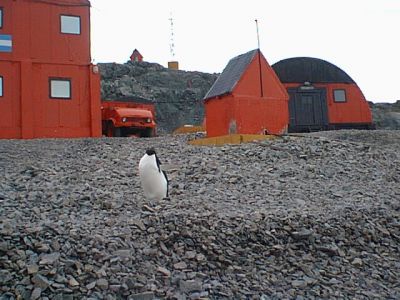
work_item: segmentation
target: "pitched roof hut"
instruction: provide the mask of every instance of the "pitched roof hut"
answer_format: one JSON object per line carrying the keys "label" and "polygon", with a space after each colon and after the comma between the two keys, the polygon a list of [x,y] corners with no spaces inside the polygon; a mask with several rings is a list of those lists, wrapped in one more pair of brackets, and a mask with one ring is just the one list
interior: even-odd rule
{"label": "pitched roof hut", "polygon": [[140,52],[136,49],[135,48],[130,57],[131,62],[132,61],[135,62],[139,62],[143,61],[143,57]]}
{"label": "pitched roof hut", "polygon": [[256,49],[240,55],[231,59],[219,77],[204,98],[205,102],[206,128],[208,137],[212,137],[230,134],[281,134],[287,131],[288,117],[288,96],[284,87],[263,55],[260,50]]}

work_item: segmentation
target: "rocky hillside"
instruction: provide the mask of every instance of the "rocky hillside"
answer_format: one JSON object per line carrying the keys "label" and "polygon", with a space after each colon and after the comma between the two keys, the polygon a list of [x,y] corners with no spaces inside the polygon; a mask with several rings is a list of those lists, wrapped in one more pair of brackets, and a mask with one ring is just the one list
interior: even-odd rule
{"label": "rocky hillside", "polygon": [[[0,140],[0,278],[0,299],[97,299],[118,300],[202,299],[217,300],[244,299],[400,299],[400,189],[400,131],[376,131],[321,132],[240,145],[227,145],[223,147],[195,147],[185,143],[190,136],[180,135],[141,139],[112,138],[80,139]],[[170,198],[152,204],[144,198],[138,175],[137,165],[146,148],[155,147],[170,179]]]}
{"label": "rocky hillside", "polygon": [[[120,97],[139,97],[152,100],[156,103],[156,110],[159,132],[170,132],[180,126],[187,124],[201,124],[204,116],[204,109],[202,99],[218,76],[218,74],[212,74],[197,72],[191,72],[176,70],[170,70],[158,64],[145,62],[129,62],[124,64],[107,63],[99,64],[102,76],[102,99],[117,99]],[[400,100],[393,104],[386,103],[370,104],[373,114],[374,121],[378,129],[400,129]]]}
{"label": "rocky hillside", "polygon": [[144,62],[128,63],[122,65],[113,63],[105,64],[99,64],[102,76],[102,83],[101,87],[102,99],[118,99],[118,97],[139,97],[152,100],[156,103],[156,112],[158,127],[158,132],[170,132],[179,127],[185,124],[201,124],[204,116],[204,108],[202,99],[218,76],[217,74],[210,74],[198,72],[189,72],[177,70],[170,70],[158,64]]}
{"label": "rocky hillside", "polygon": [[377,129],[391,129],[400,130],[400,100],[396,101],[398,102],[392,103],[369,103],[372,111],[373,116],[373,120],[375,124]]}

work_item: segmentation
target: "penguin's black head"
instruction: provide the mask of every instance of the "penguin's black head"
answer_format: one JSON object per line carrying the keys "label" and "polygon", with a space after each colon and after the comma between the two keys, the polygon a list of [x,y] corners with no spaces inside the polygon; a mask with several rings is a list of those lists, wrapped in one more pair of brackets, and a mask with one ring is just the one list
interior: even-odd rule
{"label": "penguin's black head", "polygon": [[153,155],[157,154],[156,153],[154,148],[150,148],[146,150],[146,154],[150,156]]}

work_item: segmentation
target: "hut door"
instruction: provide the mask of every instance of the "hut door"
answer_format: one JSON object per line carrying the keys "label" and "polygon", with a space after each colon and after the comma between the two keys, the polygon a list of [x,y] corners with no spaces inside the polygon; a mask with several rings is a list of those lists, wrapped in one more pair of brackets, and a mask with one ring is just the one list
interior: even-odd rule
{"label": "hut door", "polygon": [[309,89],[305,90],[292,88],[294,89],[287,89],[290,96],[289,105],[289,112],[290,116],[289,127],[289,132],[300,132],[318,130],[325,129],[328,125],[327,107],[326,96],[326,89]]}

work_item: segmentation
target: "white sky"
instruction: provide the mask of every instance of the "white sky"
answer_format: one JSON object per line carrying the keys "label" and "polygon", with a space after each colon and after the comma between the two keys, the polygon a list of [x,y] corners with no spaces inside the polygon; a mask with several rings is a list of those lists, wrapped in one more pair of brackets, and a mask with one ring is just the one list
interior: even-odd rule
{"label": "white sky", "polygon": [[[126,63],[135,47],[143,55],[145,61],[158,63],[164,66],[171,60],[177,60],[181,70],[220,73],[231,58],[248,51],[257,48],[256,24],[254,20],[258,19],[261,51],[271,65],[279,60],[291,57],[303,56],[314,57],[326,60],[338,66],[351,76],[361,88],[367,100],[375,102],[394,102],[400,99],[400,0],[248,0],[244,1],[228,0],[91,0],[92,57],[95,63],[109,62]],[[170,19],[171,13],[174,20],[174,31],[175,57],[170,53],[171,33]]]}

